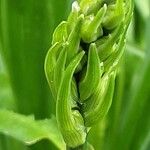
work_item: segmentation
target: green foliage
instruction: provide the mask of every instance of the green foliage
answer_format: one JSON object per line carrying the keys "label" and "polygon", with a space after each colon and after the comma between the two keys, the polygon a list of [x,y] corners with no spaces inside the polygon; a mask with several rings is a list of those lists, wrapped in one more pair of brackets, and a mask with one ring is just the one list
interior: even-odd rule
{"label": "green foliage", "polygon": [[15,113],[10,111],[4,110],[0,110],[0,132],[13,137],[23,142],[28,145],[29,145],[33,144],[42,139],[47,139],[51,141],[60,149],[64,149],[65,145],[62,138],[57,126],[57,123],[54,117],[51,118],[53,119],[48,119],[35,121],[33,116],[26,116]]}
{"label": "green foliage", "polygon": [[[150,93],[150,83],[149,79],[150,73],[150,15],[149,0],[135,0],[134,13],[132,23],[129,28],[126,45],[124,51],[125,36],[131,17],[130,1],[116,0],[77,0],[78,2],[73,3],[72,9],[69,15],[70,5],[73,0],[42,0],[28,0],[24,1],[14,0],[0,0],[0,50],[3,60],[0,58],[0,150],[58,150],[72,149],[97,150],[150,150]],[[45,62],[46,78],[44,74],[44,61],[46,53],[50,46]],[[56,118],[50,114],[54,113],[56,108]],[[48,80],[51,90],[49,90],[46,77]]]}

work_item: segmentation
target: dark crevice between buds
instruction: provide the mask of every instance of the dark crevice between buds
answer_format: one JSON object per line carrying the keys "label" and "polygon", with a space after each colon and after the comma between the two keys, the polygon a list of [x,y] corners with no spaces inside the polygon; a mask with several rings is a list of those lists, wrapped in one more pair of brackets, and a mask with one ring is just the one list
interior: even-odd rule
{"label": "dark crevice between buds", "polygon": [[[112,29],[108,29],[104,27],[102,28],[103,32],[103,36],[102,37],[103,37],[107,36],[117,29],[117,26]],[[99,38],[100,40],[101,38],[101,37]]]}
{"label": "dark crevice between buds", "polygon": [[87,54],[89,49],[90,43],[85,43],[82,39],[80,43],[81,48],[85,51],[85,54]]}
{"label": "dark crevice between buds", "polygon": [[[112,33],[113,30],[109,30],[104,27],[102,28],[103,30],[103,37],[106,36],[107,36]],[[99,40],[101,38],[100,36]]]}
{"label": "dark crevice between buds", "polygon": [[105,4],[110,5],[111,4],[115,4],[116,2],[116,0],[104,0],[102,4],[104,5]]}
{"label": "dark crevice between buds", "polygon": [[76,81],[77,87],[77,91],[79,100],[76,102],[78,107],[78,109],[81,115],[82,115],[83,111],[82,113],[82,103],[80,103],[80,95],[79,88],[80,76],[80,72],[79,72],[75,74],[74,75]]}
{"label": "dark crevice between buds", "polygon": [[80,108],[77,106],[70,109],[72,110],[76,110],[80,112]]}

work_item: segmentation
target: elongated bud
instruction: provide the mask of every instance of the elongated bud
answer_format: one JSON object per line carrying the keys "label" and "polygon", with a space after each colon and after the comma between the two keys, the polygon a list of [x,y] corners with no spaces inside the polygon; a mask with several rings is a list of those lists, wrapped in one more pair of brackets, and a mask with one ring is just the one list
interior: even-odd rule
{"label": "elongated bud", "polygon": [[116,4],[109,5],[106,13],[106,16],[104,17],[103,24],[104,27],[110,30],[113,29],[124,20],[125,10],[124,6],[124,2],[123,1],[125,0],[116,0]]}
{"label": "elongated bud", "polygon": [[98,50],[99,56],[102,61],[106,60],[107,57],[113,52],[115,48],[113,47],[118,43],[116,42],[120,39],[118,38],[121,38],[124,27],[122,22],[111,34],[110,33],[106,39],[106,37],[103,39],[98,40],[96,43],[96,44],[98,48]]}
{"label": "elongated bud", "polygon": [[123,54],[124,50],[125,41],[126,41],[124,37],[124,34],[126,33],[124,33],[121,38],[118,44],[117,46],[116,44],[116,49],[107,59],[104,63],[104,65],[105,71],[106,71],[110,72],[115,70],[117,67]]}
{"label": "elongated bud", "polygon": [[100,84],[97,90],[90,98],[87,103],[88,103],[85,109],[85,125],[90,127],[91,126],[97,123],[102,120],[107,113],[111,105],[113,96],[115,79],[115,75],[116,74],[112,73],[110,75],[103,79],[102,83]]}
{"label": "elongated bud", "polygon": [[67,63],[73,58],[76,53],[77,55],[78,49],[79,51],[80,37],[80,30],[82,23],[82,22],[84,18],[84,16],[82,15],[80,15],[77,20],[74,28],[70,34],[67,41],[68,43],[68,52],[67,59]]}
{"label": "elongated bud", "polygon": [[67,21],[68,23],[67,28],[69,34],[73,29],[74,29],[76,21],[77,20],[79,15],[80,7],[77,1],[74,1],[72,5],[72,10],[69,16]]}
{"label": "elongated bud", "polygon": [[58,94],[56,108],[56,113],[58,124],[64,139],[68,146],[73,147],[75,147],[84,143],[85,141],[86,135],[84,126],[84,122],[82,117],[78,110],[72,110],[71,103],[70,104],[71,95],[70,90],[71,92],[71,83],[73,74],[82,57],[83,57],[84,52],[81,52],[74,58],[66,69],[64,73],[62,81]]}
{"label": "elongated bud", "polygon": [[67,49],[65,45],[64,47],[60,53],[59,57],[58,57],[56,65],[54,71],[54,81],[55,89],[56,93],[57,93],[60,86],[61,81],[65,70],[66,59],[67,55],[67,50],[65,49]]}
{"label": "elongated bud", "polygon": [[99,37],[103,35],[103,32],[101,27],[101,23],[103,19],[104,15],[106,12],[107,7],[106,4],[97,12],[96,16],[89,16],[85,22],[83,23],[81,31],[81,36],[83,41],[89,43],[94,41]]}
{"label": "elongated bud", "polygon": [[62,48],[61,44],[57,42],[57,43],[54,44],[49,50],[45,59],[44,70],[45,68],[46,77],[50,86],[51,92],[52,90],[52,94],[54,98],[55,100],[56,98],[56,94],[54,82],[54,69],[56,65],[57,59],[57,54],[60,50]]}
{"label": "elongated bud", "polygon": [[95,14],[97,12],[101,5],[102,4],[102,0],[81,0],[80,3],[80,8],[82,13],[86,15],[88,15],[94,13]]}
{"label": "elongated bud", "polygon": [[100,80],[101,75],[101,71],[100,62],[96,46],[94,43],[90,45],[88,57],[88,61],[86,74],[84,78],[79,84],[79,88],[80,98],[81,102],[85,100],[90,96],[91,96],[94,91],[97,87]]}
{"label": "elongated bud", "polygon": [[60,42],[65,42],[68,36],[67,33],[67,23],[68,22],[64,21],[60,23],[55,30],[53,36],[52,44],[56,44],[54,43],[59,42],[62,43]]}

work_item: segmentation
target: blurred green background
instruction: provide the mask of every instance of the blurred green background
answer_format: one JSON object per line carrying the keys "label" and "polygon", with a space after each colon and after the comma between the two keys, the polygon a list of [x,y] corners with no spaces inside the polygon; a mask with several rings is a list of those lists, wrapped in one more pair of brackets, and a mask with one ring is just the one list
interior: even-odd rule
{"label": "blurred green background", "polygon": [[[52,34],[55,28],[61,21],[66,19],[71,8],[71,0],[0,0],[0,109],[8,109],[26,115],[34,114],[36,119],[50,118],[51,114],[55,114],[55,104],[52,98],[44,73],[44,61],[46,53],[51,44]],[[96,150],[150,150],[150,70],[150,7],[149,0],[135,0],[135,8],[133,18],[128,32],[126,49],[116,80],[116,85],[113,103],[108,115],[100,124],[95,126],[89,135],[89,140]],[[10,137],[0,133],[0,150],[53,150],[57,149],[54,145],[47,140],[43,140],[31,146],[27,146],[11,137]]]}

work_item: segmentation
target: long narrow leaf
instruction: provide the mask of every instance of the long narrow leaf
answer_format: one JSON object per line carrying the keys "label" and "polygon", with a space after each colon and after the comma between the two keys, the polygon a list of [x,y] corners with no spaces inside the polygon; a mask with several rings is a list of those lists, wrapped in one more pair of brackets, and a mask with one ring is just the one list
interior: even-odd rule
{"label": "long narrow leaf", "polygon": [[148,27],[147,34],[147,46],[146,55],[144,61],[139,66],[135,75],[133,79],[132,84],[130,91],[129,104],[125,114],[124,119],[123,126],[121,130],[120,135],[123,135],[119,141],[116,150],[117,148],[120,150],[120,149],[124,150],[129,149],[129,147],[130,145],[135,132],[136,128],[137,125],[141,115],[145,108],[147,102],[148,102],[150,87],[150,77],[149,79],[150,73],[150,49],[149,40],[150,38],[149,29]]}

